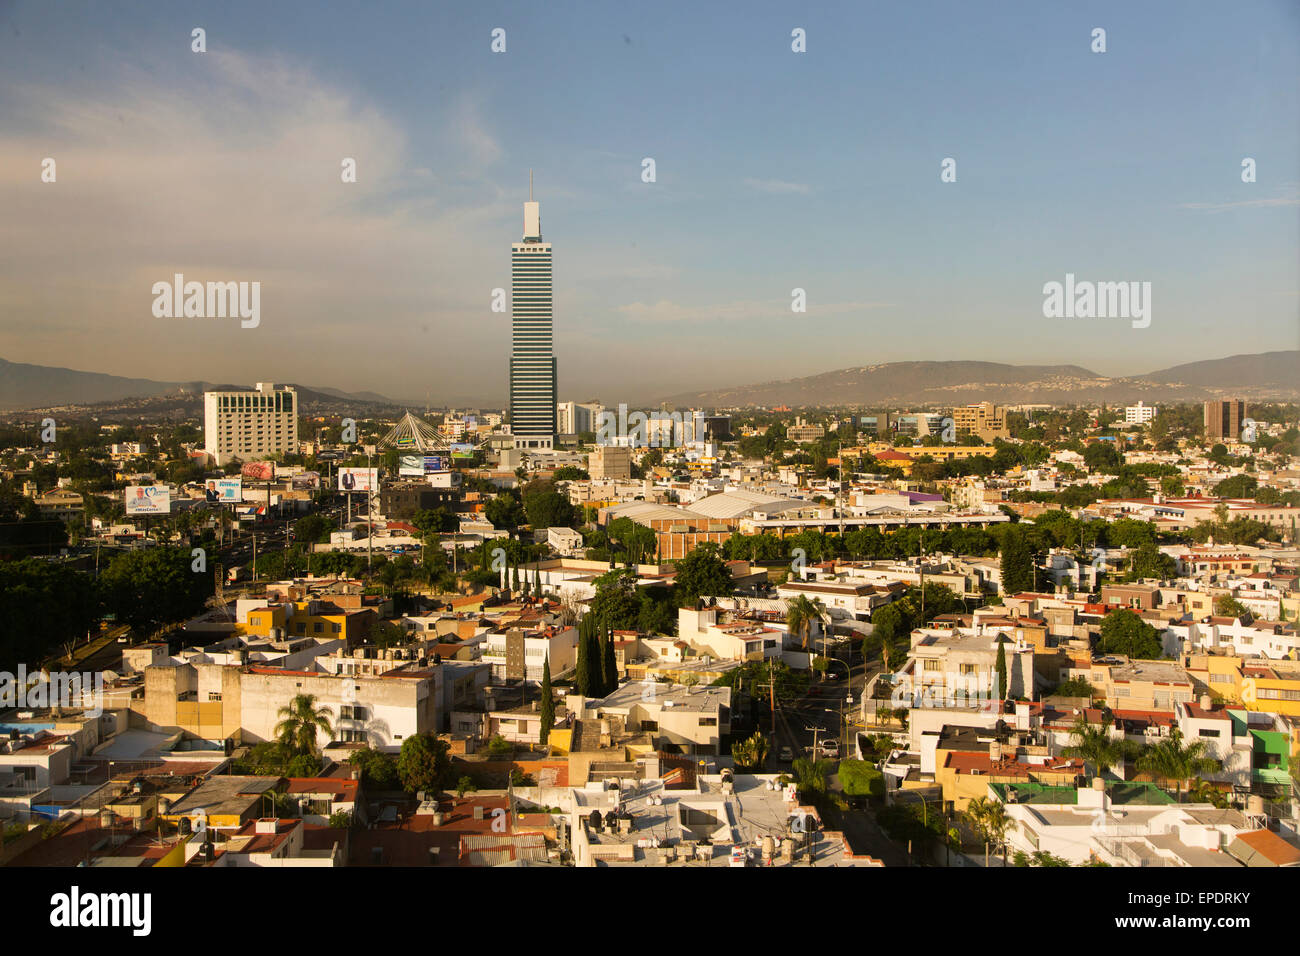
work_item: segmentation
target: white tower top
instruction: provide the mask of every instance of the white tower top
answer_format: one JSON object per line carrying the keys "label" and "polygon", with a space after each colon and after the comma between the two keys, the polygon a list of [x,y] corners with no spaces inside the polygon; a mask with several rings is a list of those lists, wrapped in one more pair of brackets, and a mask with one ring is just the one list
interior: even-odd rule
{"label": "white tower top", "polygon": [[525,203],[524,216],[524,228],[523,237],[525,241],[541,239],[540,220],[540,204],[533,200],[533,179],[532,172],[530,168],[530,180],[529,201]]}

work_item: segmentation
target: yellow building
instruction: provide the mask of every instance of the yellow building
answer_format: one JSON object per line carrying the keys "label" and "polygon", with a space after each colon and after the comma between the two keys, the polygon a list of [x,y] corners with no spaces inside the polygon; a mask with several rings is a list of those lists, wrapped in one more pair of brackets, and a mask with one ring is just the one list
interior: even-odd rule
{"label": "yellow building", "polygon": [[1244,658],[1233,655],[1199,654],[1187,656],[1186,670],[1199,691],[1251,711],[1273,713],[1292,718],[1300,717],[1300,668],[1288,662],[1266,661],[1260,658]]}
{"label": "yellow building", "polygon": [[249,610],[246,625],[241,626],[242,635],[269,638],[273,628],[281,629],[286,637],[313,637],[326,640],[345,639],[350,647],[363,642],[368,638],[375,615],[371,609],[346,610],[326,601],[308,600],[294,602],[290,605],[280,604]]}

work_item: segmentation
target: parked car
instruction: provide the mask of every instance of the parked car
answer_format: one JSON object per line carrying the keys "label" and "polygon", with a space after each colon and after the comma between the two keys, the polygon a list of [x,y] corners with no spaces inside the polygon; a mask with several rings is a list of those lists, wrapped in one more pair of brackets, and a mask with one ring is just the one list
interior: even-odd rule
{"label": "parked car", "polygon": [[839,741],[831,738],[820,742],[820,748],[822,756],[833,759],[839,758]]}

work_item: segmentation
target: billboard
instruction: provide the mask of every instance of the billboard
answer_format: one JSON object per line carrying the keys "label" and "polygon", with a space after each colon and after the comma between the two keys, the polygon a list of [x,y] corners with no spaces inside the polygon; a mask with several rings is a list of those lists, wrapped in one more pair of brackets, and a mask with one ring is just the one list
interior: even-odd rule
{"label": "billboard", "polygon": [[374,468],[359,468],[349,467],[339,469],[338,478],[338,490],[348,492],[370,492],[379,490],[378,470]]}
{"label": "billboard", "polygon": [[417,476],[450,470],[450,460],[445,456],[401,456],[399,460],[399,475]]}
{"label": "billboard", "polygon": [[475,453],[475,445],[472,443],[450,443],[449,448],[453,458],[460,459],[473,458]]}
{"label": "billboard", "polygon": [[205,500],[210,503],[230,504],[242,502],[242,479],[236,478],[227,478],[223,479],[207,479],[204,484]]}
{"label": "billboard", "polygon": [[125,511],[127,515],[164,515],[170,513],[170,489],[165,485],[136,486],[132,485],[125,488]]}
{"label": "billboard", "polygon": [[273,480],[275,467],[273,462],[266,461],[262,462],[254,462],[246,463],[241,466],[241,475],[245,477],[260,480]]}
{"label": "billboard", "polygon": [[311,471],[295,473],[291,478],[291,486],[294,491],[310,491],[318,489],[321,485],[319,472]]}

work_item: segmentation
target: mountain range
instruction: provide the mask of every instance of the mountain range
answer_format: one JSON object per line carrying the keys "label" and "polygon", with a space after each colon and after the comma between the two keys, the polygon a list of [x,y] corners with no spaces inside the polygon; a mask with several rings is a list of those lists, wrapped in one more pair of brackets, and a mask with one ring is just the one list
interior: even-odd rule
{"label": "mountain range", "polygon": [[[896,362],[842,369],[799,378],[664,396],[662,401],[676,406],[714,408],[769,406],[948,406],[986,400],[1004,404],[1062,404],[1197,401],[1230,396],[1250,400],[1300,400],[1300,350],[1240,355],[1194,362],[1130,377],[1107,377],[1076,365],[1019,365],[974,361]],[[197,411],[204,390],[249,387],[200,381],[166,382],[61,368],[0,361],[0,412],[131,403],[146,411],[151,405]],[[425,403],[395,400],[371,391],[351,393],[330,387],[296,385],[304,408],[331,409],[363,405],[375,414],[386,408],[419,407]]]}
{"label": "mountain range", "polygon": [[1300,351],[1290,350],[1206,360],[1127,377],[1107,377],[1076,365],[1017,365],[972,361],[898,362],[842,369],[805,377],[667,396],[666,401],[679,406],[717,408],[767,406],[948,406],[983,401],[1005,404],[1067,404],[1135,402],[1187,402],[1234,396],[1248,400],[1297,400],[1300,396]]}

